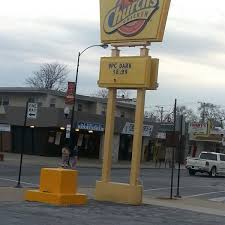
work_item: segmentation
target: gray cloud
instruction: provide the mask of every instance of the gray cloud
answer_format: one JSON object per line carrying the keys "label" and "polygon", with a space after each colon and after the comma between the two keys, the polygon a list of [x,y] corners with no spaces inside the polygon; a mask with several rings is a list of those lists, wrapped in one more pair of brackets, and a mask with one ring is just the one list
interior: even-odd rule
{"label": "gray cloud", "polygon": [[[74,77],[74,69],[76,65],[76,60],[77,52],[92,44],[99,43],[99,24],[95,23],[87,23],[80,21],[75,22],[70,21],[48,20],[49,21],[37,20],[33,20],[33,29],[29,30],[17,29],[16,31],[8,33],[1,32],[0,35],[0,62],[0,68],[1,86],[7,86],[24,85],[24,80],[33,71],[39,68],[39,64],[35,60],[41,59],[46,60],[52,60],[66,62],[71,66],[72,70],[70,77],[72,80]],[[225,67],[221,62],[208,60],[206,56],[225,52],[225,44],[224,40],[216,39],[212,36],[205,37],[204,34],[199,34],[188,32],[184,33],[179,31],[179,29],[168,25],[163,43],[156,43],[152,44],[151,51],[153,55],[162,58],[165,56],[184,61],[202,64],[224,69]],[[214,96],[221,96],[225,94],[223,90],[210,89],[202,87],[198,89],[194,89],[190,86],[186,86],[186,88],[180,87],[175,83],[169,87],[165,80],[160,80],[160,89],[156,92],[151,92],[147,94],[147,102],[158,104],[160,101],[163,105],[169,102],[173,102],[175,97],[184,96],[189,99],[194,99],[197,101],[196,95],[201,99],[207,98],[217,101],[221,101]],[[97,89],[98,69],[96,69],[97,60],[87,55],[85,59],[83,59],[80,71],[78,92],[84,94],[91,94]],[[178,69],[175,65],[173,76],[178,75]],[[214,33],[217,29],[221,29],[220,25],[214,27]],[[128,50],[137,55],[138,50]],[[42,26],[46,29],[41,30],[35,29]],[[172,75],[170,74],[163,74],[164,77]],[[88,66],[92,68],[87,70]],[[179,69],[185,70],[184,67]]]}
{"label": "gray cloud", "polygon": [[216,40],[212,37],[205,37],[190,33],[170,32],[168,30],[168,34],[166,35],[163,43],[159,45],[153,44],[152,48],[152,52],[156,55],[166,55],[172,58],[177,59],[188,62],[206,65],[211,66],[218,68],[225,69],[224,63],[213,60],[209,60],[209,57],[213,57],[217,54],[224,54],[225,50],[225,41],[220,40]]}
{"label": "gray cloud", "polygon": [[63,20],[52,20],[48,19],[50,20],[34,20],[34,22],[42,26],[44,25],[55,29],[63,33],[64,33],[66,38],[59,40],[57,40],[57,42],[61,42],[63,44],[69,44],[73,45],[73,46],[77,44],[87,46],[101,42],[100,41],[100,28],[98,23],[92,22],[79,21]]}
{"label": "gray cloud", "polygon": [[170,31],[165,36],[164,42],[160,46],[154,45],[153,49],[158,52],[160,53],[164,53],[176,56],[181,56],[189,58],[195,56],[199,57],[200,56],[210,53],[220,53],[224,52],[225,48],[225,42],[219,41],[221,40],[216,40],[213,38],[207,37],[200,35],[192,33],[182,33],[178,31],[174,30]]}
{"label": "gray cloud", "polygon": [[[5,54],[9,54],[9,52],[13,52],[13,54],[26,55],[29,57],[35,56],[56,57],[60,55],[66,60],[71,60],[71,52],[76,52],[84,47],[94,44],[99,43],[100,38],[99,35],[99,24],[95,23],[91,24],[87,24],[81,21],[74,23],[71,21],[50,20],[46,21],[38,20],[33,20],[34,29],[27,32],[21,31],[14,34],[8,34],[0,33],[0,42],[1,52]],[[173,57],[177,57],[188,60],[198,57],[199,58],[207,54],[220,53],[225,53],[225,42],[220,40],[215,40],[215,38],[211,36],[206,37],[203,35],[189,32],[185,33],[181,32],[177,29],[170,26],[167,29],[163,43],[153,43],[151,49],[154,54],[160,54],[158,55],[166,54]],[[48,28],[48,32],[41,32],[35,30],[35,24],[41,26]]]}
{"label": "gray cloud", "polygon": [[[28,31],[20,29],[10,33],[0,32],[0,46],[1,50],[0,54],[1,58],[8,61],[21,59],[19,60],[33,61],[31,60],[35,58],[54,59],[58,60],[67,61],[73,63],[74,59],[79,51],[86,47],[90,45],[99,43],[99,30],[94,29],[98,24],[83,24],[81,23],[75,24],[70,21],[67,22],[63,21],[50,21],[32,20],[33,29]],[[44,32],[43,30],[39,31],[37,27],[44,27],[49,32]]]}
{"label": "gray cloud", "polygon": [[[12,86],[16,84],[20,84],[23,85],[26,77],[39,68],[39,60],[52,60],[69,64],[71,68],[71,72],[73,75],[76,62],[77,52],[92,44],[99,43],[99,36],[98,38],[99,31],[95,29],[96,24],[83,24],[81,23],[75,24],[71,22],[34,20],[32,23],[34,28],[28,31],[22,28],[9,33],[0,32],[0,56],[1,60],[0,67],[0,77],[3,78],[1,84],[2,85]],[[87,55],[84,63],[90,65],[95,65]],[[43,27],[46,28],[40,31],[35,27]],[[13,75],[14,79],[10,81],[10,79]],[[43,30],[48,30],[48,32],[44,32]]]}

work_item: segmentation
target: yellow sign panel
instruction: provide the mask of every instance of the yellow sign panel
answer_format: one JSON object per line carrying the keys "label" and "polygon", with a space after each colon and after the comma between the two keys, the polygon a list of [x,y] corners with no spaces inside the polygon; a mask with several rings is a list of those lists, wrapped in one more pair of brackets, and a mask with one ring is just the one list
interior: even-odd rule
{"label": "yellow sign panel", "polygon": [[100,0],[100,13],[101,35],[101,41],[104,43],[113,43],[136,42],[161,42],[163,38],[166,23],[170,2],[170,0]]}
{"label": "yellow sign panel", "polygon": [[159,59],[155,58],[152,58],[151,65],[151,72],[150,81],[150,85],[148,89],[151,90],[156,90],[158,87],[158,73],[159,63]]}
{"label": "yellow sign panel", "polygon": [[98,83],[100,87],[104,87],[109,88],[109,87],[122,88],[135,88],[133,89],[142,88],[151,89],[155,90],[157,88],[158,66],[158,59],[152,59],[148,56],[138,56],[136,57],[101,57],[100,75]]}

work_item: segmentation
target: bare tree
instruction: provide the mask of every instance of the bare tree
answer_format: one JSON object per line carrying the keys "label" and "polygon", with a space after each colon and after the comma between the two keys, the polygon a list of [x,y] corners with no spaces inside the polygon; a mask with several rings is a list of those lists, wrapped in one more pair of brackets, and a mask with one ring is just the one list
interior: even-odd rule
{"label": "bare tree", "polygon": [[197,115],[195,114],[193,110],[188,108],[185,106],[178,106],[177,109],[177,115],[183,115],[185,118],[186,122],[197,122],[199,119]]}
{"label": "bare tree", "polygon": [[165,114],[163,118],[163,122],[170,123],[174,122],[173,121],[173,115],[174,115],[173,111],[171,112],[169,112]]}
{"label": "bare tree", "polygon": [[120,98],[125,99],[129,99],[130,95],[129,91],[124,89],[119,89],[117,93],[117,97]]}
{"label": "bare tree", "polygon": [[25,80],[26,84],[30,86],[30,87],[43,88],[54,90],[64,91],[66,87],[66,84],[67,76],[69,72],[66,65],[63,65],[58,63],[54,63],[50,64],[46,63],[41,65],[39,70],[38,71],[34,71],[32,76],[29,77]]}
{"label": "bare tree", "polygon": [[94,95],[94,96],[102,98],[107,98],[108,96],[108,89],[104,88],[102,88],[98,89],[98,90]]}
{"label": "bare tree", "polygon": [[150,111],[146,111],[144,112],[144,116],[147,120],[148,118],[150,122],[158,122],[160,119],[156,113]]}
{"label": "bare tree", "polygon": [[202,122],[205,122],[209,120],[215,125],[213,126],[220,126],[225,118],[225,112],[220,106],[212,104],[213,103],[199,102],[200,105],[198,109]]}
{"label": "bare tree", "polygon": [[[122,89],[118,89],[117,92],[117,98],[123,100],[121,99],[127,100],[125,99],[129,99],[130,94],[129,93],[127,90]],[[93,94],[94,96],[102,98],[107,98],[108,96],[108,89],[104,88],[99,88],[101,89],[98,89],[96,93]]]}

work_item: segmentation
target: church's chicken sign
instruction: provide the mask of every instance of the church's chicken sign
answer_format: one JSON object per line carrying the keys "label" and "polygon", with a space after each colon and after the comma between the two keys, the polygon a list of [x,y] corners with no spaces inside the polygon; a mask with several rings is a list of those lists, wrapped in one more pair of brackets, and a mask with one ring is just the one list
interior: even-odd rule
{"label": "church's chicken sign", "polygon": [[170,0],[100,0],[101,24],[101,38],[102,42],[107,43],[125,42],[156,41],[162,41],[170,3]]}

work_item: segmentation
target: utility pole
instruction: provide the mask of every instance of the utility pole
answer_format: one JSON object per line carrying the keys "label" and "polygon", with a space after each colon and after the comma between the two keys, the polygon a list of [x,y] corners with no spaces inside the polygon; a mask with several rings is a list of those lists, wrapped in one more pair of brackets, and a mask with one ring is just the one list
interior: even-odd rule
{"label": "utility pole", "polygon": [[[178,162],[178,174],[177,178],[178,176],[177,181],[177,193],[175,197],[180,198],[181,198],[180,193],[180,173],[181,161],[182,147],[183,133],[183,122],[184,118],[182,114],[179,119],[180,119],[180,130],[179,128],[180,135],[179,140],[178,159],[179,157]],[[184,125],[185,127],[185,124]]]}
{"label": "utility pole", "polygon": [[206,103],[204,102],[198,102],[201,106],[202,109],[203,107],[202,118],[202,123],[205,123],[205,119],[206,111],[205,113],[206,109]]}
{"label": "utility pole", "polygon": [[203,118],[203,123],[205,123],[205,110],[206,104],[207,103],[203,102],[203,113],[202,120]]}
{"label": "utility pole", "polygon": [[27,119],[28,105],[29,101],[27,101],[26,104],[25,112],[24,117],[23,133],[22,134],[22,145],[20,159],[19,173],[18,178],[18,182],[16,186],[16,188],[22,188],[21,183],[21,175],[22,169],[23,157],[25,145],[25,135],[26,127]]}
{"label": "utility pole", "polygon": [[173,135],[173,144],[172,157],[172,161],[171,176],[171,183],[170,198],[171,200],[173,197],[173,184],[174,172],[175,162],[174,164],[175,158],[175,151],[177,143],[176,142],[176,117],[177,103],[177,99],[175,99],[174,110],[174,120]]}
{"label": "utility pole", "polygon": [[159,109],[160,117],[160,122],[162,123],[163,122],[164,108],[163,106],[155,106]]}

